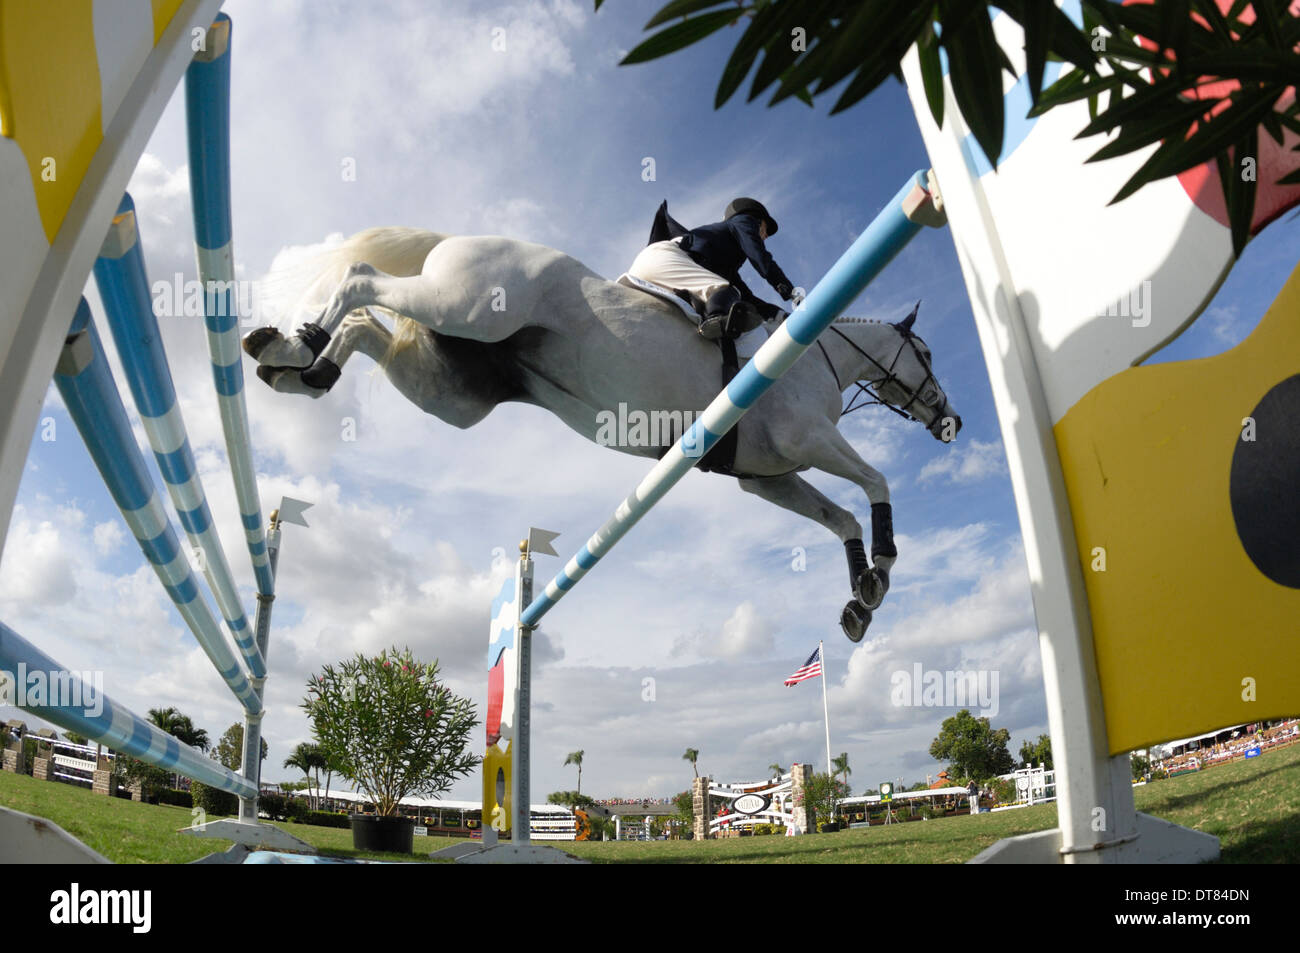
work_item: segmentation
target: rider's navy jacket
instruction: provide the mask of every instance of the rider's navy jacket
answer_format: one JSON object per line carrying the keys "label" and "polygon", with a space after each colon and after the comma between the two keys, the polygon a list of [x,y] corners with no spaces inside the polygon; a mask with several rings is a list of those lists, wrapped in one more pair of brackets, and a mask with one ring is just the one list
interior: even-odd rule
{"label": "rider's navy jacket", "polygon": [[750,214],[739,214],[725,221],[703,226],[690,230],[688,239],[683,239],[682,247],[701,266],[733,283],[740,283],[738,271],[746,260],[785,299],[790,299],[789,289],[792,284],[767,250],[759,232],[760,219]]}

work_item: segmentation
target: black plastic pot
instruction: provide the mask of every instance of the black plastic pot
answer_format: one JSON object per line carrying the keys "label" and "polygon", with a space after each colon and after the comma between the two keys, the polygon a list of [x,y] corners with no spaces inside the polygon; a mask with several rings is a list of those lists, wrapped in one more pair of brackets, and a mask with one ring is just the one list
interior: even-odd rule
{"label": "black plastic pot", "polygon": [[388,817],[353,813],[349,816],[353,837],[354,849],[366,851],[413,854],[413,836],[416,823],[413,818],[399,817]]}

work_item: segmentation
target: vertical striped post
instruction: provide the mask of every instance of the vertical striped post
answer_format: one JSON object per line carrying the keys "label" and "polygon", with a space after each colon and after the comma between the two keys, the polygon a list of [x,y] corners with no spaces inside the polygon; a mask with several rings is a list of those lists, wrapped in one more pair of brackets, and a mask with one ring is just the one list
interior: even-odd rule
{"label": "vertical striped post", "polygon": [[177,401],[174,385],[151,300],[132,198],[125,194],[94,267],[95,277],[133,398],[174,506],[192,545],[203,554],[205,576],[253,677],[264,677],[266,671],[213,522]]}
{"label": "vertical striped post", "polygon": [[53,378],[70,414],[125,521],[173,602],[218,672],[248,712],[260,712],[262,704],[210,610],[156,490],[136,441],[87,304],[82,298]]}
{"label": "vertical striped post", "polygon": [[241,360],[237,287],[233,264],[230,171],[230,118],[231,20],[222,12],[207,31],[205,48],[197,53],[185,76],[187,126],[191,191],[198,272],[204,290],[206,324],[213,374],[234,486],[259,593],[265,597],[274,593],[274,577],[268,556],[259,495],[253,466]]}
{"label": "vertical striped post", "polygon": [[911,178],[808,295],[801,306],[778,329],[643,480],[521,615],[521,625],[536,626],[544,615],[728,432],[771,385],[781,378],[817,338],[920,229],[930,215],[930,196],[925,187],[925,173],[919,171]]}
{"label": "vertical striped post", "polygon": [[[217,762],[142,719],[101,692],[93,677],[88,684],[82,673],[64,668],[4,624],[0,622],[0,668],[24,677],[39,672],[47,685],[61,687],[56,699],[51,692],[37,702],[16,696],[20,707],[67,730],[82,734],[91,740],[169,771],[181,774],[208,785],[242,796],[250,794],[251,784]],[[18,687],[26,683],[26,677],[19,679]]]}
{"label": "vertical striped post", "polygon": [[[257,796],[260,792],[261,740],[262,714],[246,713],[242,757],[242,776],[253,783],[256,794],[252,797],[240,798],[239,817],[240,822],[258,823],[258,809]],[[269,628],[274,595],[259,593],[256,615],[256,636],[258,649],[264,659],[268,658]],[[272,512],[270,530],[266,536],[268,564],[273,579],[277,567],[281,532],[279,526],[278,512]],[[259,699],[264,698],[265,678],[252,680]]]}

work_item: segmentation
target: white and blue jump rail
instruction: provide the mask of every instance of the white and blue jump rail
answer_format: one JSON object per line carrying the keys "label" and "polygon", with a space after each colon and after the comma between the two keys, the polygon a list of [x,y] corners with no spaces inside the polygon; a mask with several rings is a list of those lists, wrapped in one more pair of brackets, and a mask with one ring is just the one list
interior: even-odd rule
{"label": "white and blue jump rail", "polygon": [[185,75],[187,128],[191,194],[199,279],[205,290],[206,326],[214,380],[234,486],[259,595],[270,598],[274,593],[274,577],[263,527],[261,505],[253,466],[246,404],[232,243],[233,235],[230,176],[230,138],[231,20],[221,13],[208,32],[207,48],[197,54]]}
{"label": "white and blue jump rail", "polygon": [[[128,526],[177,609],[222,678],[248,713],[258,714],[262,703],[210,610],[161,501],[138,446],[87,303],[83,297],[55,374],[55,383],[107,487]],[[176,459],[159,453],[159,464],[165,475]],[[250,627],[242,630],[246,640],[239,648],[256,648]],[[183,521],[195,511],[178,508]],[[193,465],[187,442],[183,443],[184,454]],[[129,376],[133,369],[123,353]]]}
{"label": "white and blue jump rail", "polygon": [[[23,708],[63,728],[77,732],[112,749],[241,797],[251,798],[257,795],[257,786],[253,781],[240,776],[201,752],[181,742],[106,696],[100,696],[95,707],[103,706],[100,713],[91,716],[86,705],[54,705],[29,701]],[[69,673],[68,669],[45,654],[4,624],[0,622],[0,668],[15,672]],[[71,686],[70,694],[83,699],[88,697],[76,674],[72,673],[65,683]]]}
{"label": "white and blue jump rail", "polygon": [[[133,201],[128,194],[123,199],[93,271],[129,388],[175,510],[195,552],[202,552],[204,572],[222,613],[253,677],[266,677],[266,665],[257,646],[254,631],[243,610],[233,576],[216,531],[183,420],[156,316],[154,314]],[[102,438],[91,419],[81,432],[89,447]],[[76,323],[89,320],[89,310],[83,305],[73,326],[76,332]],[[105,385],[100,375],[93,379]],[[105,386],[114,387],[110,377]]]}
{"label": "white and blue jump rail", "polygon": [[[146,558],[197,641],[246,713],[242,777],[102,695],[92,707],[51,698],[28,699],[22,708],[110,748],[239,796],[241,822],[255,822],[260,768],[260,728],[269,626],[279,539],[278,519],[265,531],[253,464],[246,407],[232,247],[230,167],[230,18],[217,14],[185,73],[188,136],[197,264],[204,290],[206,331],[218,406],[257,593],[257,619],[251,626],[215,528],[180,412],[149,289],[133,201],[122,198],[93,269],[107,318],[135,405],[174,508],[229,631],[229,639],[210,608],[140,450],[86,300],[80,300],[53,378],[102,478]],[[65,682],[78,676],[0,623],[0,670],[46,673]],[[209,836],[245,839],[225,822],[216,822]],[[261,842],[277,832],[259,826],[253,838]],[[72,701],[87,701],[84,692],[72,692]],[[288,520],[302,523],[296,505]]]}
{"label": "white and blue jump rail", "polygon": [[720,440],[817,339],[869,283],[925,225],[943,225],[944,218],[927,185],[927,173],[918,170],[786,320],[606,521],[520,615],[520,625],[534,627],[566,593],[572,589],[618,542]]}

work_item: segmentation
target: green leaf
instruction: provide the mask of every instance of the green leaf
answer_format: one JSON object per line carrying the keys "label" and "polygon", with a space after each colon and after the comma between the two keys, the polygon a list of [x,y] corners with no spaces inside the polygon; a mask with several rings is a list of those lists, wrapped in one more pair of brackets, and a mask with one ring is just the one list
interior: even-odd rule
{"label": "green leaf", "polygon": [[1158,149],[1128,181],[1111,201],[1110,205],[1121,201],[1149,182],[1181,173],[1223,153],[1232,145],[1241,141],[1254,130],[1273,103],[1282,93],[1281,88],[1258,95],[1244,95],[1228,109],[1203,124],[1193,136],[1184,141],[1168,141]]}
{"label": "green leaf", "polygon": [[835,115],[850,107],[872,92],[887,78],[893,73],[893,66],[889,64],[880,64],[870,71],[866,65],[852,79],[830,111],[830,115]]}
{"label": "green leaf", "polygon": [[1253,180],[1244,180],[1238,169],[1243,156],[1257,156],[1257,129],[1252,129],[1230,154],[1226,151],[1217,156],[1217,170],[1228,213],[1235,257],[1239,257],[1250,236],[1257,182]]}
{"label": "green leaf", "polygon": [[1021,24],[1024,32],[1024,46],[1026,58],[1026,71],[1030,95],[1032,104],[1037,104],[1042,85],[1047,52],[1051,45],[1053,24],[1048,12],[1056,10],[1055,3],[1030,3],[1026,5],[1024,17]]}
{"label": "green leaf", "polygon": [[1126,122],[1116,138],[1089,157],[1088,162],[1107,159],[1133,152],[1165,139],[1185,140],[1189,127],[1207,113],[1213,104],[1200,102],[1181,103],[1181,108],[1155,108],[1149,116],[1137,116]]}
{"label": "green leaf", "polygon": [[945,100],[938,39],[931,23],[926,25],[921,38],[917,45],[919,62],[925,95],[934,121],[937,127],[942,128],[943,122]]}
{"label": "green leaf", "polygon": [[734,0],[674,0],[665,6],[649,21],[645,25],[643,29],[648,30],[674,19],[681,18],[705,9],[726,3],[731,6],[735,6]]}
{"label": "green leaf", "polygon": [[[914,43],[918,41],[926,24],[932,20],[928,6],[908,0],[872,0],[862,9],[877,14],[867,43],[860,43],[855,36],[844,35],[844,31],[837,31],[833,41],[833,60],[821,74],[816,93],[824,92],[855,71],[864,67],[873,74],[882,63],[900,64],[894,73],[901,79],[901,60]],[[862,49],[870,50],[870,56],[863,56]],[[786,82],[795,80],[793,76],[783,77]]]}
{"label": "green leaf", "polygon": [[736,8],[702,15],[668,28],[651,37],[635,48],[621,61],[620,66],[644,62],[664,56],[697,42],[736,20],[740,13]]}
{"label": "green leaf", "polygon": [[954,30],[946,19],[941,41],[948,54],[951,81],[957,103],[962,115],[992,166],[996,170],[1002,146],[1004,131],[1004,104],[1000,65],[1001,55],[986,8],[982,5]]}

